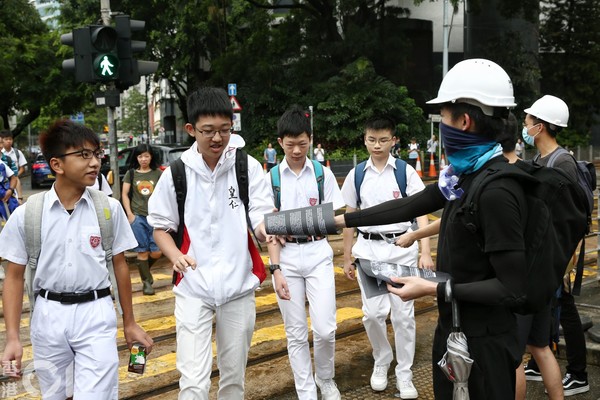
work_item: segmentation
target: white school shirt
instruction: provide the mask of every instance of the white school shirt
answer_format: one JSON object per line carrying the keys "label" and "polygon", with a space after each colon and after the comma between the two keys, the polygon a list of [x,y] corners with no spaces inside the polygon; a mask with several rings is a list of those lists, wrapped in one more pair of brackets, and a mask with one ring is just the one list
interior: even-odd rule
{"label": "white school shirt", "polygon": [[[185,166],[187,189],[185,205],[185,224],[190,240],[189,255],[196,260],[196,270],[188,269],[183,278],[173,290],[184,295],[199,298],[208,303],[219,306],[253,291],[259,284],[259,280],[252,272],[252,263],[248,249],[247,223],[244,206],[239,196],[235,168],[235,147],[230,146],[223,152],[213,172],[209,169],[195,143],[180,156]],[[177,231],[179,223],[176,195],[171,172],[169,167],[161,176],[148,203],[148,223],[156,229]],[[261,164],[248,155],[249,195],[249,214],[252,226],[257,227],[264,219],[264,215],[273,211],[273,204],[263,177],[264,173]]]}
{"label": "white school shirt", "polygon": [[[395,158],[390,155],[382,172],[377,171],[370,157],[366,162],[364,179],[360,187],[361,199],[360,209],[369,208],[387,201],[403,197],[395,177]],[[359,233],[357,242],[353,247],[352,252],[355,258],[377,259],[406,264],[402,259],[406,252],[401,248],[387,243],[383,240],[365,240]],[[355,185],[355,168],[353,168],[346,177],[341,191],[347,207],[357,208],[357,195]],[[409,221],[394,224],[363,227],[357,228],[362,232],[387,234],[403,232],[409,229],[413,223]],[[406,192],[408,196],[414,195],[425,188],[424,184],[413,167],[406,164],[406,179],[407,183]]]}
{"label": "white school shirt", "polygon": [[10,157],[13,161],[19,168],[24,166],[27,165],[27,161],[22,152],[12,147],[10,151],[6,151],[5,149],[2,149],[2,153],[3,153]]}
{"label": "white school shirt", "polygon": [[[319,203],[319,194],[314,167],[312,161],[306,158],[303,168],[298,175],[291,170],[285,157],[278,167],[280,174],[280,188],[281,210],[286,210],[313,206]],[[334,175],[329,168],[323,168],[324,177],[323,188],[323,204],[328,203],[333,203],[334,210],[343,207],[345,203]],[[271,178],[270,174],[266,174],[265,179],[272,199],[274,199],[274,193],[272,189]]]}
{"label": "white school shirt", "polygon": [[[60,202],[53,185],[51,189],[45,193],[41,227],[41,239],[42,245],[33,286],[36,292],[43,288],[55,292],[85,292],[110,287],[109,274],[101,241],[100,230],[93,201],[87,189],[76,204],[72,214],[69,214]],[[25,235],[24,222],[27,203],[14,210],[0,234],[0,256],[14,263],[25,265],[28,259],[25,244]],[[115,255],[137,246],[137,242],[120,203],[116,199],[109,198],[114,233],[113,254]]]}

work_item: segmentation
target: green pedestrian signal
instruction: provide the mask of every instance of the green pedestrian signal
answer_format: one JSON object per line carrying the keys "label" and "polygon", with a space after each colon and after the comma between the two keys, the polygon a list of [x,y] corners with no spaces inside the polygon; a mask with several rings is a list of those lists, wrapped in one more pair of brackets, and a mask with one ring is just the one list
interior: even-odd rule
{"label": "green pedestrian signal", "polygon": [[109,53],[100,54],[95,58],[93,66],[95,75],[101,79],[111,80],[115,79],[118,75],[119,67],[119,58],[115,54]]}

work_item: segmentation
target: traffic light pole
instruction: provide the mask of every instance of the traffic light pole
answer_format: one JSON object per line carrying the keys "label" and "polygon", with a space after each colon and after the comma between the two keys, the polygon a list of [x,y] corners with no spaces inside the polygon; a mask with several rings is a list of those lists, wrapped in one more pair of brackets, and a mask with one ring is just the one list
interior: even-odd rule
{"label": "traffic light pole", "polygon": [[[109,128],[108,136],[109,142],[110,168],[113,172],[113,184],[112,182],[113,197],[119,200],[121,199],[121,194],[120,177],[117,156],[118,158],[117,139],[115,121],[115,106],[107,106],[107,124]],[[111,21],[110,12],[110,0],[101,0],[101,17],[104,26],[109,26]],[[107,85],[109,91],[115,91],[116,87],[114,82],[108,82]]]}

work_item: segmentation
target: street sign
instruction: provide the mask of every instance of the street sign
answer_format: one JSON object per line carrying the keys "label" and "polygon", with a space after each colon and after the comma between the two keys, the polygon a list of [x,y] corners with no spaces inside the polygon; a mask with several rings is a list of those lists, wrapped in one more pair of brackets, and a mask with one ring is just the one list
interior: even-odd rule
{"label": "street sign", "polygon": [[84,114],[81,112],[76,113],[78,114],[72,115],[70,116],[70,120],[72,120],[74,122],[81,123],[79,124],[84,124],[85,120],[84,118]]}
{"label": "street sign", "polygon": [[231,96],[236,96],[237,94],[237,85],[234,83],[229,83],[228,86],[228,95]]}
{"label": "street sign", "polygon": [[442,121],[441,115],[437,114],[429,114],[429,118],[432,123],[438,123]]}
{"label": "street sign", "polygon": [[232,96],[230,96],[231,105],[234,112],[238,111],[242,111],[242,108],[240,104],[233,94]]}
{"label": "street sign", "polygon": [[241,131],[241,114],[239,113],[234,113],[233,116],[233,127],[234,131],[238,132]]}

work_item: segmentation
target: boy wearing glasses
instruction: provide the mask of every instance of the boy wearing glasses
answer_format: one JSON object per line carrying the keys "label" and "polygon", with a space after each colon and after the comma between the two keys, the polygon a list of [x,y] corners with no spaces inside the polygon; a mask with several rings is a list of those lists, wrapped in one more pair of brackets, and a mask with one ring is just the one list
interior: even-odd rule
{"label": "boy wearing glasses", "polygon": [[180,156],[185,168],[187,187],[184,215],[185,232],[181,251],[169,233],[179,228],[179,216],[174,181],[170,169],[161,175],[148,204],[148,221],[154,229],[154,238],[163,253],[173,264],[173,270],[179,274],[174,287],[177,343],[177,367],[181,375],[179,399],[208,400],[213,359],[212,346],[212,324],[216,315],[217,364],[220,374],[218,398],[243,399],[245,368],[255,322],[255,290],[259,285],[259,278],[252,273],[252,261],[249,250],[248,228],[254,229],[258,240],[265,240],[263,215],[272,211],[273,207],[260,163],[248,155],[249,207],[249,219],[253,227],[248,226],[245,208],[240,198],[235,168],[236,147],[229,145],[233,116],[232,107],[225,90],[216,88],[202,88],[190,94],[187,101],[188,121],[184,128],[196,142]]}
{"label": "boy wearing glasses", "polygon": [[[388,370],[393,359],[393,351],[387,337],[386,317],[391,311],[391,319],[394,333],[397,364],[394,371],[397,379],[396,384],[402,399],[414,399],[419,396],[412,382],[412,373],[411,369],[415,352],[415,341],[416,331],[413,301],[402,301],[398,296],[387,293],[368,298],[365,293],[363,276],[359,274],[358,278],[363,305],[363,322],[369,339],[373,348],[374,366],[370,381],[373,391],[384,391],[388,383]],[[347,212],[352,212],[359,208],[368,208],[386,201],[402,197],[404,192],[409,196],[424,190],[424,185],[413,167],[400,160],[395,159],[389,152],[396,142],[394,122],[387,118],[378,118],[367,122],[365,130],[365,144],[370,156],[365,164],[361,163],[355,168],[364,168],[364,178],[360,187],[360,199],[358,198],[355,180],[356,169],[352,169],[347,176],[342,187],[342,193],[347,206]],[[350,280],[356,280],[356,271],[351,257],[398,264],[413,267],[417,266],[419,251],[416,241],[406,249],[386,242],[385,238],[399,238],[402,234],[411,231],[411,222],[407,221],[388,225],[372,226],[359,228],[357,242],[352,247],[355,228],[344,228],[344,272]],[[429,238],[421,239],[421,257],[419,266],[432,269],[433,263],[430,253]],[[398,163],[404,163],[406,188],[400,188],[395,175],[395,170],[402,167]],[[428,225],[427,216],[421,216],[417,218],[418,227],[423,228]]]}
{"label": "boy wearing glasses", "polygon": [[[62,399],[69,397],[92,399],[118,399],[118,356],[116,342],[117,325],[116,315],[110,293],[110,283],[95,206],[87,186],[92,185],[99,174],[100,160],[103,154],[97,135],[90,129],[67,120],[59,120],[40,136],[41,149],[56,177],[56,181],[44,197],[41,225],[41,247],[33,287],[37,297],[30,327],[30,332],[35,368],[43,398]],[[19,337],[25,266],[28,261],[24,223],[26,209],[31,204],[27,203],[14,211],[0,235],[0,257],[9,260],[3,294],[3,305],[7,339],[2,359],[3,366],[19,376],[21,369],[23,347]],[[137,245],[119,201],[108,197],[114,234],[113,261],[123,318],[124,335],[129,348],[136,341],[151,351],[153,341],[135,322],[132,307],[129,269],[125,260],[124,251]]]}
{"label": "boy wearing glasses", "polygon": [[[277,301],[282,314],[288,343],[288,353],[294,377],[297,394],[300,400],[317,400],[317,386],[324,400],[340,400],[340,393],[333,379],[335,374],[334,362],[335,354],[336,306],[332,248],[324,237],[310,237],[287,237],[284,248],[277,242],[269,242],[270,268],[273,278],[273,285],[278,296]],[[285,156],[281,163],[271,170],[272,174],[278,169],[280,178],[280,211],[316,205],[320,198],[315,166],[307,157],[311,136],[310,120],[299,106],[294,106],[285,112],[277,123],[278,142],[283,149]],[[320,167],[323,171],[322,203],[333,203],[334,210],[343,207],[343,198],[331,169]],[[308,328],[305,304],[307,297],[313,334],[314,352],[314,379],[308,337]],[[271,186],[271,175],[266,175],[266,182]],[[271,196],[275,197],[275,192],[271,191]]]}

